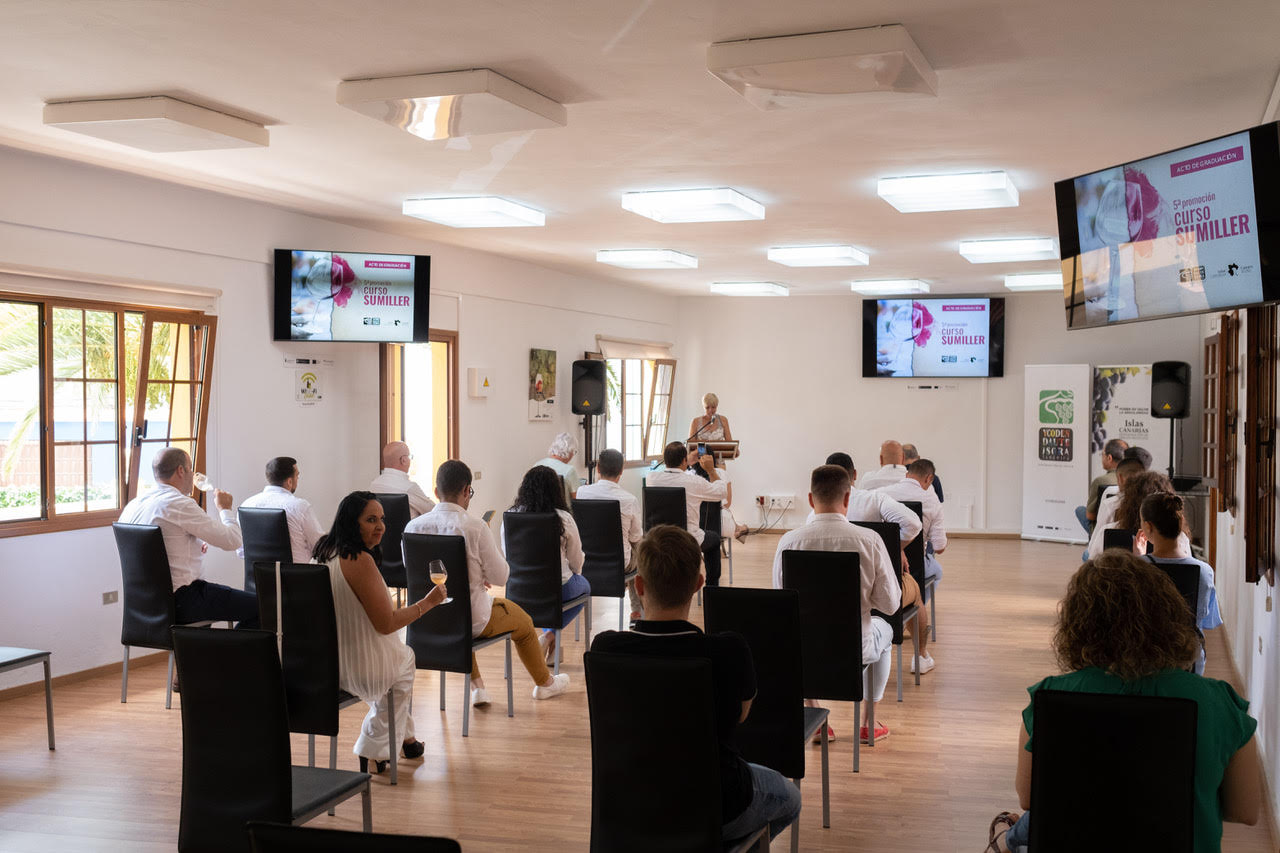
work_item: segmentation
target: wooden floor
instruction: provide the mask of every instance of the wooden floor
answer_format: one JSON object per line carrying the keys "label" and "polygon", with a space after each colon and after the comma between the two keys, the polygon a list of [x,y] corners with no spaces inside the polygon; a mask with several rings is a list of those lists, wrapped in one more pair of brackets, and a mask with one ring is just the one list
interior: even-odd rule
{"label": "wooden floor", "polygon": [[[908,673],[903,704],[893,702],[893,681],[878,717],[892,728],[892,737],[862,754],[861,773],[852,774],[852,705],[835,703],[832,716],[838,739],[832,746],[832,828],[822,829],[817,747],[813,748],[801,822],[801,849],[820,851],[981,851],[992,815],[1018,806],[1012,789],[1019,715],[1027,700],[1025,687],[1055,670],[1047,644],[1058,599],[1068,576],[1078,564],[1079,547],[1005,540],[955,539],[944,558],[945,578],[939,599],[939,640],[933,651],[938,666],[915,688]],[[472,717],[469,739],[461,738],[460,676],[450,676],[447,712],[438,712],[438,680],[433,673],[419,673],[416,689],[416,733],[428,746],[423,760],[402,763],[398,787],[377,776],[372,807],[376,831],[453,836],[466,851],[587,850],[590,824],[590,740],[581,659],[584,644],[567,642],[571,688],[566,697],[535,703],[531,681],[517,663],[515,718],[507,719],[501,701]],[[181,727],[179,710],[163,710],[164,666],[134,667],[128,705],[119,704],[119,677],[103,677],[54,689],[58,751],[46,750],[43,693],[0,701],[0,851],[172,851],[176,846],[179,808]],[[762,535],[735,549],[735,584],[767,587],[777,536]],[[1263,821],[1254,828],[1228,825],[1223,849],[1235,853],[1272,852]],[[343,713],[339,766],[355,769],[351,748],[364,710],[352,707]],[[358,829],[360,816],[357,798],[312,825]],[[501,695],[501,645],[480,654],[491,693]],[[1209,637],[1209,675],[1227,677],[1219,630]],[[617,606],[601,598],[595,605],[595,627],[617,626]],[[305,738],[294,736],[294,763],[306,763]],[[788,850],[786,834],[774,844],[774,851]]]}

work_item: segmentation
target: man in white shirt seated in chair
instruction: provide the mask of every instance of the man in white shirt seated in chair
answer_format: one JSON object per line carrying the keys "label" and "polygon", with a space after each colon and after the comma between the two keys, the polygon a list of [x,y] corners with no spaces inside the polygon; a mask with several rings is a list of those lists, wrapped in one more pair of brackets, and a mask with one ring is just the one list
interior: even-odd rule
{"label": "man in white shirt seated in chair", "polygon": [[[642,515],[638,499],[618,484],[624,468],[624,458],[621,452],[612,449],[602,451],[597,461],[596,469],[600,479],[593,483],[579,486],[575,498],[582,500],[618,500],[621,520],[624,563],[629,570],[633,563],[633,548],[643,537]],[[634,621],[642,617],[643,609],[632,579],[626,583],[631,610],[630,619]]]}
{"label": "man in white shirt seated in chair", "polygon": [[[882,700],[889,676],[893,630],[885,620],[872,614],[872,609],[889,614],[896,613],[901,603],[901,589],[883,542],[874,531],[849,523],[847,516],[851,484],[847,470],[837,465],[824,465],[812,471],[809,501],[815,513],[812,521],[785,534],[780,540],[773,564],[772,580],[774,588],[782,588],[783,552],[790,550],[801,550],[857,553],[859,558],[862,641],[861,662],[870,665],[871,695],[864,696],[865,712],[860,733],[863,742],[869,742],[868,722],[872,717],[875,705]],[[889,728],[877,720],[875,735],[878,740],[889,735]],[[835,736],[829,727],[828,737]]]}
{"label": "man in white shirt seated in chair", "polygon": [[[309,502],[296,496],[300,473],[296,459],[289,457],[275,457],[266,464],[265,474],[268,485],[261,492],[246,499],[241,504],[242,508],[283,509],[290,537],[293,563],[311,563],[314,546],[326,531],[320,524]],[[237,551],[238,556],[244,556],[242,548]]]}
{"label": "man in white shirt seated in chair", "polygon": [[883,442],[880,450],[879,459],[881,467],[877,470],[864,475],[862,481],[857,484],[860,489],[869,491],[900,482],[906,475],[903,447],[900,442],[891,439]]}
{"label": "man in white shirt seated in chair", "polygon": [[405,494],[409,497],[410,517],[414,518],[431,511],[435,504],[427,495],[420,485],[411,479],[408,474],[413,457],[407,444],[400,441],[394,441],[387,444],[382,451],[382,468],[379,476],[371,482],[369,490],[377,494]]}
{"label": "man in white shirt seated in chair", "polygon": [[918,459],[906,468],[906,478],[893,485],[882,487],[879,491],[901,502],[916,501],[922,503],[923,531],[926,542],[926,580],[939,581],[943,572],[935,556],[944,551],[948,543],[944,524],[942,507],[931,487],[934,470],[934,464],[929,459]]}
{"label": "man in white shirt seated in chair", "polygon": [[654,487],[677,487],[685,489],[686,507],[686,529],[697,541],[703,554],[707,586],[718,586],[721,574],[720,530],[704,531],[699,524],[702,501],[723,502],[728,496],[726,484],[720,477],[710,454],[700,457],[698,463],[709,476],[707,480],[687,474],[689,456],[685,443],[673,440],[664,449],[664,470],[654,471],[647,476],[646,485]]}
{"label": "man in white shirt seated in chair", "polygon": [[235,621],[238,627],[257,628],[259,623],[257,600],[254,594],[203,580],[202,560],[209,544],[231,552],[242,544],[242,536],[232,505],[232,495],[219,489],[212,492],[220,519],[214,519],[190,497],[195,478],[189,455],[180,448],[166,447],[158,452],[151,465],[157,488],[130,501],[117,519],[121,523],[158,526],[161,530],[169,563],[178,625],[206,621]]}

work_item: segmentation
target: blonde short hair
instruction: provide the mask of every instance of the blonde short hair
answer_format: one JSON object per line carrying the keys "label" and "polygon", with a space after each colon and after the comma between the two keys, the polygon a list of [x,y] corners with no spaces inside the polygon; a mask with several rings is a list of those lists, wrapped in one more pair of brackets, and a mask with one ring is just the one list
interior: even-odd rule
{"label": "blonde short hair", "polygon": [[709,392],[703,395],[702,400],[704,407],[718,407],[719,400],[716,394]]}

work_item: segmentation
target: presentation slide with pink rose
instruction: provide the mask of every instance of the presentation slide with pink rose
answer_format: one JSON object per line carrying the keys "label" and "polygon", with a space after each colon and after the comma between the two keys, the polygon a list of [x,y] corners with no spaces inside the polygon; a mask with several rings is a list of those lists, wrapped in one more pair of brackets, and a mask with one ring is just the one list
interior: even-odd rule
{"label": "presentation slide with pink rose", "polygon": [[366,254],[311,251],[293,251],[292,256],[291,287],[291,336],[293,340],[409,342],[413,340],[415,279],[415,257],[411,255]]}
{"label": "presentation slide with pink rose", "polygon": [[987,377],[991,370],[991,300],[987,298],[931,298],[918,300],[904,299],[877,300],[876,313],[876,373],[881,376],[904,377]]}

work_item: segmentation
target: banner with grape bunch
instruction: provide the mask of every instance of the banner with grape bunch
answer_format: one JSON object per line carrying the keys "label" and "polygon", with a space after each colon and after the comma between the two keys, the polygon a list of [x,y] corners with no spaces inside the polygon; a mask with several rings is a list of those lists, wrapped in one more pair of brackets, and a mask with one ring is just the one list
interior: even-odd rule
{"label": "banner with grape bunch", "polygon": [[1100,365],[1094,367],[1090,443],[1090,478],[1103,474],[1102,454],[1105,443],[1112,438],[1122,439],[1130,446],[1141,446],[1153,454],[1152,470],[1166,470],[1168,466],[1168,431],[1171,421],[1154,418],[1151,414],[1151,365]]}

